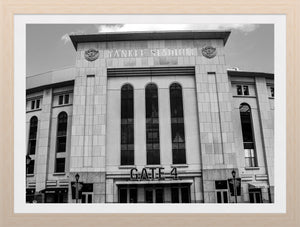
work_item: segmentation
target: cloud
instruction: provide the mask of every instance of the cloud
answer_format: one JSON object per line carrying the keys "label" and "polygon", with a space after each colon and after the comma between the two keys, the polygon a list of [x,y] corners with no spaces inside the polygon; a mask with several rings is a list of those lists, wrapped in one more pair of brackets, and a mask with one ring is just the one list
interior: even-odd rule
{"label": "cloud", "polygon": [[[236,30],[247,34],[257,29],[260,26],[257,24],[218,24],[208,23],[206,24],[97,24],[95,25],[97,33],[114,32],[123,32],[146,31],[158,31],[191,30],[195,31],[200,30]],[[69,35],[81,35],[87,33],[83,31],[78,31],[64,34],[61,39],[65,44],[71,41]]]}
{"label": "cloud", "polygon": [[105,32],[111,32],[118,31],[125,25],[121,24],[99,24],[101,25],[96,25],[98,32],[98,33]]}
{"label": "cloud", "polygon": [[247,34],[248,33],[253,31],[257,29],[259,26],[258,24],[218,24],[208,23],[206,24],[113,24],[99,25],[97,26],[98,30],[98,33],[105,32],[116,32],[139,31],[152,31],[173,30],[237,30]]}

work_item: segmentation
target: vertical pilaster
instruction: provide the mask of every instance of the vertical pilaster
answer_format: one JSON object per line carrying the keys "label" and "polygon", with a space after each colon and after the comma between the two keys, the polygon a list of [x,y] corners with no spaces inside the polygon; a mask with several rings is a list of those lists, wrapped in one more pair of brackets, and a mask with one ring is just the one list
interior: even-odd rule
{"label": "vertical pilaster", "polygon": [[37,167],[36,174],[36,192],[38,192],[46,188],[47,169],[47,165],[48,155],[50,144],[49,145],[50,139],[51,126],[52,102],[52,89],[45,89],[43,93],[42,110],[39,121],[39,132],[38,130],[39,135],[36,158],[36,169]]}
{"label": "vertical pilaster", "polygon": [[89,61],[84,58],[84,52],[90,48],[92,44],[83,44],[78,46],[76,66],[77,74],[75,79],[74,92],[73,117],[70,163],[70,176],[72,181],[77,172],[80,176],[80,180],[84,183],[93,183],[94,187],[94,202],[99,203],[105,202],[105,193],[106,189],[105,184],[105,168],[106,132],[106,98],[107,90],[106,65],[102,55],[94,61]]}
{"label": "vertical pilaster", "polygon": [[202,165],[203,187],[203,197],[205,203],[212,203],[216,202],[215,193],[215,180],[226,180],[231,177],[231,171],[237,167],[237,162],[234,147],[234,143],[232,117],[232,100],[230,86],[224,59],[223,48],[220,43],[215,45],[219,45],[219,55],[215,56],[214,58],[208,59],[202,56],[197,56],[196,61],[196,84],[197,100],[199,124]]}
{"label": "vertical pilaster", "polygon": [[139,166],[143,166],[146,165],[146,142],[145,144],[146,138],[146,130],[145,109],[145,91],[141,89],[135,89],[134,92],[134,123],[134,139],[135,137],[134,144],[134,148],[135,152],[134,157],[135,165],[139,167]]}

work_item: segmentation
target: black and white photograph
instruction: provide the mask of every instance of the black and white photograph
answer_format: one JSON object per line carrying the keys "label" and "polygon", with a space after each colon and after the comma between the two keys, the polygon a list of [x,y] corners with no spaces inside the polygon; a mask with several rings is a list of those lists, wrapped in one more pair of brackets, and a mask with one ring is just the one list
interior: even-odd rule
{"label": "black and white photograph", "polygon": [[26,158],[25,203],[81,203],[112,204],[129,203],[146,204],[151,203],[184,204],[225,204],[274,203],[275,194],[274,157],[274,103],[276,98],[274,64],[274,24],[225,23],[200,23],[186,24],[26,24],[26,31],[26,116],[26,146],[23,151]]}

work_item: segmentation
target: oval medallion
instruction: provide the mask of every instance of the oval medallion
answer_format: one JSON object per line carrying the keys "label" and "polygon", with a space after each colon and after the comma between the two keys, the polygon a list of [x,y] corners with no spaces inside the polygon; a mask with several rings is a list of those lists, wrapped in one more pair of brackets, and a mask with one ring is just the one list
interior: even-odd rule
{"label": "oval medallion", "polygon": [[85,51],[85,55],[84,55],[86,60],[91,61],[92,61],[96,60],[99,56],[99,51],[95,49],[90,49]]}
{"label": "oval medallion", "polygon": [[203,47],[202,50],[202,55],[209,59],[215,57],[217,53],[216,48],[215,48],[211,46],[205,46],[207,47]]}

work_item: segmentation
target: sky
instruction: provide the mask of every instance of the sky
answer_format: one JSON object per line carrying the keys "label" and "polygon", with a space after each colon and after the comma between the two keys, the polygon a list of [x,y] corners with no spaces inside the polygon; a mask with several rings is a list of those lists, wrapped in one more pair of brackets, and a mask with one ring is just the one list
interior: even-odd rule
{"label": "sky", "polygon": [[29,76],[67,67],[71,67],[75,65],[75,60],[76,52],[69,38],[69,34],[92,34],[104,32],[148,31],[169,30],[232,30],[225,47],[225,57],[228,68],[236,67],[242,70],[259,72],[274,73],[274,26],[271,24],[30,24],[26,26],[26,75]]}

